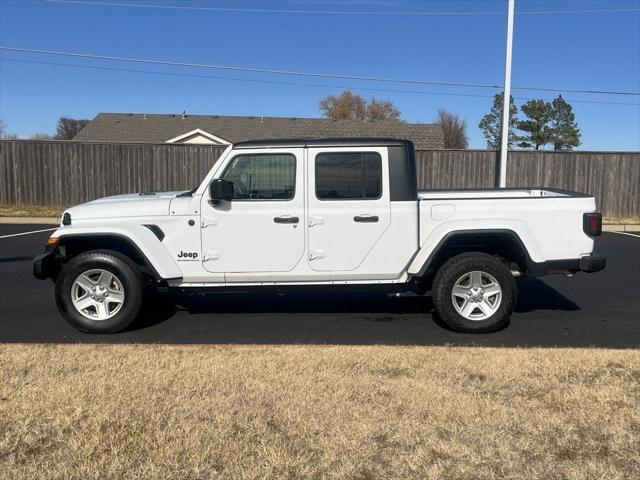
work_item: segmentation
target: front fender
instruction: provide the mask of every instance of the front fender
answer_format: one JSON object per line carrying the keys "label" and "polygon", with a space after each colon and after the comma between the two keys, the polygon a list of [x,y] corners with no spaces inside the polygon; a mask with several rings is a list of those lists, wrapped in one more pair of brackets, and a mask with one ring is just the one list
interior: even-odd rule
{"label": "front fender", "polygon": [[59,244],[64,245],[65,240],[80,238],[118,238],[127,242],[134,247],[147,263],[155,272],[160,279],[169,280],[182,278],[182,272],[167,250],[155,234],[148,228],[143,225],[133,224],[114,225],[110,224],[92,224],[85,226],[67,226],[57,229],[50,237],[61,239]]}

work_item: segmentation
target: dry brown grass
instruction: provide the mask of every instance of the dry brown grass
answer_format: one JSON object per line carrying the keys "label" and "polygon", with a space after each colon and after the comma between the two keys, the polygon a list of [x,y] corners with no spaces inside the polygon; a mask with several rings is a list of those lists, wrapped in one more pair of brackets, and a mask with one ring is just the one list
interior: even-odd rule
{"label": "dry brown grass", "polygon": [[603,224],[608,225],[640,225],[640,217],[603,217]]}
{"label": "dry brown grass", "polygon": [[506,478],[627,479],[640,477],[640,352],[587,349],[502,349],[446,347],[256,346],[175,347],[167,346],[40,346],[0,345],[0,477],[4,479],[129,479],[398,478]]}
{"label": "dry brown grass", "polygon": [[42,206],[20,206],[0,205],[0,217],[54,217],[58,218],[62,216],[63,208]]}

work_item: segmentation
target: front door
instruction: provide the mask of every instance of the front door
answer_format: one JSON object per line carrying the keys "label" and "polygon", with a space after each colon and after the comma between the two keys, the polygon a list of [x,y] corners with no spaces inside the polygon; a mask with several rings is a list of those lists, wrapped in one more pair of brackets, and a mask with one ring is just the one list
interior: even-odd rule
{"label": "front door", "polygon": [[[228,281],[244,278],[233,273],[250,272],[284,272],[292,270],[302,258],[305,250],[303,158],[303,148],[274,149],[268,153],[248,149],[239,151],[222,166],[222,173],[219,177],[234,183],[234,196],[232,201],[221,201],[216,204],[210,200],[208,191],[204,194],[201,209],[202,219],[202,259],[205,270],[212,272],[225,272]],[[259,274],[255,278],[264,279]]]}
{"label": "front door", "polygon": [[308,153],[309,163],[308,185],[309,209],[308,227],[309,231],[309,264],[312,269],[318,271],[353,271],[359,267],[390,224],[390,204],[389,189],[384,179],[388,178],[387,148],[382,147],[337,147],[317,149],[310,148]]}

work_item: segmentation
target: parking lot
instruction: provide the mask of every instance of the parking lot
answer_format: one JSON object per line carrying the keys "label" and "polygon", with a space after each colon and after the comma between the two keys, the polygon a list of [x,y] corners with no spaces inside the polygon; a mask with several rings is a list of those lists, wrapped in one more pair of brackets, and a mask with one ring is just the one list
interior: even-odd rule
{"label": "parking lot", "polygon": [[500,332],[484,335],[464,335],[444,330],[432,317],[432,304],[429,298],[415,297],[390,298],[385,295],[359,294],[220,294],[183,300],[184,305],[177,307],[168,302],[159,302],[145,311],[133,328],[124,333],[113,335],[89,335],[80,333],[67,325],[57,311],[53,297],[53,283],[34,279],[31,272],[31,259],[43,250],[49,231],[24,235],[6,236],[52,227],[45,225],[0,225],[0,252],[0,342],[235,344],[340,344],[439,345],[448,344],[498,346],[577,346],[609,348],[636,348],[640,346],[640,237],[628,234],[605,233],[597,241],[595,250],[607,257],[609,266],[598,274],[579,274],[570,279],[562,276],[518,279],[519,299],[510,327]]}

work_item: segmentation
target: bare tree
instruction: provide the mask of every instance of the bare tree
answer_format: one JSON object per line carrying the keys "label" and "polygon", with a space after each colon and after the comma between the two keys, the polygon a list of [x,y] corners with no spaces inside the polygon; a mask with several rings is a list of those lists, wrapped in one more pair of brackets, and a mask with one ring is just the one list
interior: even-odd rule
{"label": "bare tree", "polygon": [[392,101],[377,99],[374,96],[367,105],[367,116],[369,120],[376,120],[389,119],[399,121],[401,121],[401,114],[399,110]]}
{"label": "bare tree", "polygon": [[469,138],[467,134],[467,126],[466,121],[462,119],[457,115],[448,111],[443,108],[439,108],[435,122],[441,127],[444,137],[444,148],[449,149],[464,149],[468,148]]}
{"label": "bare tree", "polygon": [[319,107],[325,117],[333,119],[341,119],[366,120],[367,107],[365,99],[357,93],[346,90],[337,96],[331,95],[326,97],[319,102]]}
{"label": "bare tree", "polygon": [[319,107],[325,117],[333,119],[370,120],[378,120],[387,119],[400,121],[401,114],[399,110],[391,100],[385,100],[373,98],[368,102],[360,95],[349,90],[345,90],[338,96],[330,95],[322,99],[319,103]]}
{"label": "bare tree", "polygon": [[55,139],[70,140],[74,138],[91,120],[85,119],[75,119],[63,117],[60,117],[57,127],[56,132]]}
{"label": "bare tree", "polygon": [[33,140],[49,140],[53,138],[53,136],[47,133],[43,132],[37,132],[39,133],[32,134],[29,138]]}
{"label": "bare tree", "polygon": [[6,124],[4,120],[0,119],[0,140],[12,140],[17,139],[17,135],[7,132],[6,128]]}

